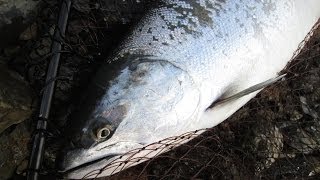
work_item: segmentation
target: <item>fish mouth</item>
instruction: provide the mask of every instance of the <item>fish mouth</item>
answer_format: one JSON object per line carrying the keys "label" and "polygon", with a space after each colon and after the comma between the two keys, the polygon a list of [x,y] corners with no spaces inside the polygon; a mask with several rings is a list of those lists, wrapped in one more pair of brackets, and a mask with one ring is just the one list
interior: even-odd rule
{"label": "fish mouth", "polygon": [[[120,156],[123,154],[113,154],[115,155],[110,155],[99,158],[91,161],[85,162],[84,163],[73,167],[71,166],[66,166],[61,168],[60,166],[59,171],[59,172],[62,176],[67,177],[68,177],[68,175],[73,173],[76,172],[80,171],[85,168],[88,167],[92,166],[92,165],[101,163],[103,161],[107,161],[118,156]],[[106,168],[108,165],[109,164],[106,164]],[[87,173],[90,174],[90,172]]]}
{"label": "fish mouth", "polygon": [[[115,151],[111,152],[109,150],[115,146],[107,146],[104,148],[96,148],[91,150],[82,148],[80,149],[76,149],[67,151],[63,151],[58,155],[56,163],[58,172],[61,176],[69,178],[70,177],[80,177],[81,180],[88,174],[94,171],[96,172],[105,169],[107,169],[109,165],[130,150],[138,148],[142,146],[141,144],[137,143],[133,143],[131,148],[116,152]],[[79,176],[84,176],[82,177]]]}
{"label": "fish mouth", "polygon": [[[98,151],[94,153],[90,153],[90,149],[81,148],[79,149],[75,149],[71,150],[70,147],[68,147],[59,152],[57,156],[56,165],[58,172],[59,173],[63,176],[64,176],[71,173],[72,172],[80,171],[86,167],[89,167],[95,164],[99,164],[102,161],[107,162],[113,158],[122,155],[122,153],[105,153],[105,155],[101,153],[95,157],[94,158],[94,154],[100,152]],[[107,163],[106,166],[108,165]]]}

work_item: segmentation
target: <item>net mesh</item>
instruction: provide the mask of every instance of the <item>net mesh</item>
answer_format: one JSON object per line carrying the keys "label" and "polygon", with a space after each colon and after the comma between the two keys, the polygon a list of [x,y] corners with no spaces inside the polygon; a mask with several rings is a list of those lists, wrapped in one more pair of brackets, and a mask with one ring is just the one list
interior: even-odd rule
{"label": "net mesh", "polygon": [[[319,119],[320,105],[320,29],[316,27],[311,35],[304,42],[292,61],[284,71],[287,75],[285,79],[265,89],[230,118],[216,127],[187,133],[180,136],[166,139],[142,149],[135,150],[121,157],[110,165],[92,172],[87,176],[93,178],[103,171],[108,169],[115,173],[110,177],[100,179],[245,179],[294,179],[316,179],[320,177],[320,123]],[[44,163],[44,173],[54,172],[55,153],[59,148],[62,136],[60,131],[65,125],[66,117],[77,103],[77,98],[94,72],[105,59],[108,54],[126,34],[133,23],[137,21],[150,6],[151,1],[85,0],[75,0],[73,3],[66,35],[62,43],[64,47],[57,85],[51,120],[49,122],[48,140]],[[12,61],[13,67],[24,75],[36,92],[40,94],[44,86],[46,69],[50,55],[50,47],[60,5],[55,1],[44,1],[36,19],[38,34],[37,38],[24,42],[24,60],[16,59]],[[124,167],[141,161],[146,161],[128,169]],[[142,152],[148,152],[146,156],[137,156]],[[157,153],[161,155],[150,158]],[[191,139],[188,143],[180,144]],[[163,150],[168,152],[160,154]]]}

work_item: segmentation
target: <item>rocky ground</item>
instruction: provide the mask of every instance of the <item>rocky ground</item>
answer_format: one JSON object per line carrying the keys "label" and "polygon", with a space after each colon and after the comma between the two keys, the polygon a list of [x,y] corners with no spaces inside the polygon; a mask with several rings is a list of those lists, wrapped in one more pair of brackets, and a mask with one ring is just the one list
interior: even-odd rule
{"label": "rocky ground", "polygon": [[[150,161],[113,176],[112,179],[121,179],[130,177],[142,179],[156,179],[162,176],[166,179],[191,177],[216,179],[220,178],[229,179],[245,179],[253,176],[264,179],[290,179],[294,178],[317,179],[320,174],[320,123],[319,119],[320,103],[320,30],[317,30],[300,55],[285,70],[287,74],[286,79],[266,89],[225,122],[216,127],[209,130],[191,142]],[[56,1],[33,1],[27,5],[22,4],[28,1],[10,1],[0,0],[0,151],[0,179],[16,178],[24,175],[30,147],[29,141],[35,124],[41,94],[44,84],[46,69],[50,55],[51,38],[54,31],[59,6]],[[137,1],[126,0],[122,1],[112,0],[96,1],[92,0],[76,0],[73,5],[66,37],[63,43],[64,48],[49,124],[47,146],[44,162],[44,173],[50,176],[55,175],[54,167],[55,155],[61,144],[62,133],[69,115],[77,104],[82,91],[86,88],[91,76],[130,28],[141,16],[151,3],[145,0]],[[10,34],[5,39],[1,36],[5,34]]]}

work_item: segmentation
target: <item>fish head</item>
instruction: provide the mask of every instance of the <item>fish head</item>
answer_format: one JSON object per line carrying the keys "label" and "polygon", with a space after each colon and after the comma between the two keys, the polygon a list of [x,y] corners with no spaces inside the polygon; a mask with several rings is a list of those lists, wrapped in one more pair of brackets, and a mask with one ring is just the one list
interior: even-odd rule
{"label": "fish head", "polygon": [[199,90],[189,74],[181,68],[167,61],[150,59],[146,61],[133,62],[123,68],[114,79],[110,81],[107,85],[103,83],[92,87],[97,89],[104,85],[109,88],[100,88],[102,93],[93,93],[102,95],[96,98],[90,106],[83,104],[78,116],[78,121],[73,121],[73,126],[78,127],[73,131],[73,137],[70,141],[71,145],[65,148],[59,161],[61,172],[66,172],[68,178],[82,178],[89,173],[96,170],[103,169],[115,159],[124,156],[133,150],[144,147],[165,138],[182,134],[188,130],[192,130],[193,124],[197,124],[191,121],[199,116]]}

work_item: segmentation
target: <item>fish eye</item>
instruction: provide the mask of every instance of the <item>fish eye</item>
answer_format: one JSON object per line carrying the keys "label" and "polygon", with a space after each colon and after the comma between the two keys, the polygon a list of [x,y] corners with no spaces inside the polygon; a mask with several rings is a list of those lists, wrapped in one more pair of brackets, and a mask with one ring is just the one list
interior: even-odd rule
{"label": "fish eye", "polygon": [[97,140],[102,140],[107,138],[111,133],[111,131],[109,127],[104,127],[102,128],[97,130],[97,132],[96,137],[99,139]]}

